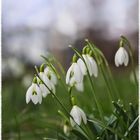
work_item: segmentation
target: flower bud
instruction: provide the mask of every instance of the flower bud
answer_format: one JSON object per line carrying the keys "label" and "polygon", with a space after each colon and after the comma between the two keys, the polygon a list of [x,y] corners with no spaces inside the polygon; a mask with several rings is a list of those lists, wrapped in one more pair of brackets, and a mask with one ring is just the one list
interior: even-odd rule
{"label": "flower bud", "polygon": [[71,98],[71,101],[73,106],[76,105],[76,100],[73,95]]}
{"label": "flower bud", "polygon": [[32,82],[33,83],[37,83],[37,77],[35,76]]}
{"label": "flower bud", "polygon": [[77,62],[78,58],[76,54],[74,54],[72,60],[72,62]]}
{"label": "flower bud", "polygon": [[88,46],[86,49],[86,54],[89,54],[90,50],[90,48]]}
{"label": "flower bud", "polygon": [[85,46],[82,50],[82,54],[86,54],[86,50],[87,46]]}
{"label": "flower bud", "polygon": [[70,127],[68,121],[65,121],[65,123],[63,127],[64,134],[67,136],[69,136],[70,132]]}
{"label": "flower bud", "polygon": [[44,65],[43,63],[40,67],[40,72],[44,72]]}

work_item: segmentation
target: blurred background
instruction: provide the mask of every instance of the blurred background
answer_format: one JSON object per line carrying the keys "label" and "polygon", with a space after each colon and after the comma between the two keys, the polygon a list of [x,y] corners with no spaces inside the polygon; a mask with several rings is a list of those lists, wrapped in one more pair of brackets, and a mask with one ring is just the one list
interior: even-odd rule
{"label": "blurred background", "polygon": [[[121,74],[117,78],[118,82],[118,86],[122,89],[121,84],[123,83],[127,87],[131,87],[127,92],[129,93],[133,91],[133,82],[131,82],[127,73],[130,73],[129,69],[123,68],[125,70],[122,72],[122,68],[114,68],[114,55],[118,47],[120,34],[126,36],[130,41],[133,47],[136,67],[138,60],[138,0],[129,1],[127,0],[82,0],[69,0],[71,1],[63,0],[26,0],[22,1],[10,0],[3,0],[2,3],[2,107],[3,115],[2,124],[3,140],[15,140],[19,135],[23,136],[22,139],[30,139],[29,135],[32,135],[33,139],[40,134],[39,127],[36,123],[40,115],[49,116],[39,113],[45,110],[52,113],[50,113],[49,117],[54,115],[52,110],[48,108],[32,105],[26,105],[25,100],[25,93],[31,82],[34,75],[34,65],[40,65],[43,61],[40,55],[42,54],[46,56],[50,53],[52,54],[61,62],[66,70],[69,66],[73,53],[68,46],[70,44],[79,49],[84,48],[84,39],[87,38],[95,43],[103,52],[108,60],[111,67],[115,74]],[[51,106],[51,101],[47,100],[44,106]],[[120,81],[121,75],[122,74],[126,77]],[[33,112],[34,112],[38,112],[34,118]],[[132,94],[128,100],[133,98]],[[24,134],[25,134],[29,136],[24,138]]]}

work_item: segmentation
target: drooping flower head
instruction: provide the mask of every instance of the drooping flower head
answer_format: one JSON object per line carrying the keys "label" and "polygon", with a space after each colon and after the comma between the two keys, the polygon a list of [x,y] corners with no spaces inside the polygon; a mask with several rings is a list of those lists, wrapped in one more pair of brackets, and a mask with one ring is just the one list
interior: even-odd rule
{"label": "drooping flower head", "polygon": [[54,94],[55,92],[55,86],[57,83],[57,78],[55,74],[50,67],[46,66],[48,67],[44,68],[44,64],[43,63],[40,67],[40,71],[39,75],[42,80],[47,86],[47,88],[42,82],[39,84],[41,88],[43,93],[46,91],[47,92],[43,95],[46,97],[46,95],[50,93],[50,91],[51,89]]}
{"label": "drooping flower head", "polygon": [[97,77],[98,75],[98,68],[97,64],[95,60],[92,56],[93,54],[91,50],[87,47],[84,47],[83,50],[83,54],[82,55],[84,59],[88,69],[90,76],[94,75],[94,77]]}
{"label": "drooping flower head", "polygon": [[42,96],[41,91],[38,85],[37,84],[37,78],[35,77],[31,85],[28,89],[26,93],[26,101],[27,105],[30,101],[30,100],[35,104],[40,103],[41,105],[42,100]]}
{"label": "drooping flower head", "polygon": [[124,47],[120,47],[116,53],[115,56],[115,64],[118,68],[120,66],[118,65],[123,65],[124,63],[124,66],[127,66],[129,61],[129,57],[127,52]]}
{"label": "drooping flower head", "polygon": [[74,126],[77,124],[80,125],[82,122],[82,120],[85,125],[87,122],[86,114],[84,112],[81,108],[76,105],[75,104],[72,108],[72,109],[70,113],[70,115],[74,118],[70,118],[71,125]]}
{"label": "drooping flower head", "polygon": [[82,85],[83,79],[83,74],[81,69],[78,63],[77,62],[77,57],[75,54],[73,58],[73,63],[72,64],[68,70],[66,76],[66,84],[70,85],[72,88],[73,86],[77,87],[77,83],[79,85],[78,90],[79,88],[81,92],[83,88],[84,87],[80,87],[84,85]]}

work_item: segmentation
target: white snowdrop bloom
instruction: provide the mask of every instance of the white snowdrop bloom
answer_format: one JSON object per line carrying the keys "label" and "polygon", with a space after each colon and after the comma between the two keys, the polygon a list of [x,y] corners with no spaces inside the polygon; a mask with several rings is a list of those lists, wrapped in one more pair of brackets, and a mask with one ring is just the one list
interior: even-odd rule
{"label": "white snowdrop bloom", "polygon": [[115,64],[118,68],[118,66],[124,64],[124,66],[127,66],[129,61],[129,57],[127,51],[122,47],[120,47],[116,53],[115,56]]}
{"label": "white snowdrop bloom", "polygon": [[72,64],[68,70],[66,76],[66,84],[71,85],[69,86],[74,86],[75,84],[80,83],[83,81],[83,74],[81,70],[79,65],[75,62],[73,63]]}
{"label": "white snowdrop bloom", "polygon": [[41,91],[39,87],[36,83],[32,83],[32,84],[28,89],[26,93],[26,103],[28,104],[30,101],[31,99],[34,104],[40,103],[41,105],[42,100],[42,96]]}
{"label": "white snowdrop bloom", "polygon": [[84,76],[85,75],[87,74],[87,69],[85,64],[81,58],[80,57],[77,61],[77,63],[80,67],[81,70]]}
{"label": "white snowdrop bloom", "polygon": [[[41,86],[40,87],[42,89],[42,95],[43,95],[43,97],[46,97],[50,93],[50,90],[54,93],[57,91],[55,90],[55,86],[46,75],[44,72],[40,72],[39,75],[43,82],[47,85],[47,87],[43,83],[40,84]],[[46,91],[46,93],[44,93]],[[43,85],[42,84],[43,84]],[[44,86],[43,86],[44,85]],[[44,86],[45,86],[45,87]]]}
{"label": "white snowdrop bloom", "polygon": [[44,72],[47,76],[50,81],[55,85],[57,84],[57,79],[56,74],[50,69],[52,68],[46,67],[44,70]]}
{"label": "white snowdrop bloom", "polygon": [[84,54],[82,55],[84,59],[86,64],[89,71],[90,76],[94,75],[94,77],[97,77],[98,75],[98,67],[96,61],[92,58],[94,57],[92,57],[88,54],[84,55],[86,54]]}
{"label": "white snowdrop bloom", "polygon": [[86,115],[83,110],[76,105],[74,105],[70,113],[70,115],[74,118],[70,118],[71,125],[74,126],[76,125],[76,122],[79,126],[81,123],[83,119],[84,124],[88,123],[87,122],[87,118]]}

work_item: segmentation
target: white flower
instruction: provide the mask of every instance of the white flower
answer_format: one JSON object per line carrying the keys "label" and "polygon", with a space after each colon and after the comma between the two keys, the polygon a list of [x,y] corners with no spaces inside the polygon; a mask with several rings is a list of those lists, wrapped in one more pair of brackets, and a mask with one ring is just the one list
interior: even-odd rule
{"label": "white flower", "polygon": [[126,66],[127,66],[129,61],[129,57],[127,51],[122,47],[120,47],[116,53],[115,56],[115,64],[118,68],[118,66],[124,64]]}
{"label": "white flower", "polygon": [[44,72],[50,81],[55,85],[57,84],[57,78],[55,73],[48,67],[47,66],[44,70]]}
{"label": "white flower", "polygon": [[[47,87],[43,83],[38,85],[42,85],[40,87],[42,91],[43,94],[42,95],[43,95],[43,97],[46,97],[50,92],[51,89],[54,94],[56,90],[55,90],[55,86],[54,83],[51,82],[50,80],[44,72],[40,72],[39,75],[43,82],[47,85]],[[43,85],[44,85],[44,86]],[[45,86],[45,87],[44,87]],[[46,88],[45,87],[46,87]],[[46,92],[45,91],[46,91]],[[44,92],[45,92],[45,93]]]}
{"label": "white flower", "polygon": [[[81,123],[83,119],[84,124],[88,123],[87,122],[86,114],[85,114],[83,110],[76,105],[74,105],[70,113],[70,115],[74,118],[70,118],[71,125],[74,126],[76,125],[76,122],[79,126]],[[73,120],[74,120],[74,121],[73,122]]]}
{"label": "white flower", "polygon": [[96,61],[93,59],[94,58],[87,54],[86,55],[84,54],[82,55],[84,59],[86,64],[89,71],[90,76],[94,75],[94,77],[97,77],[98,75],[98,69]]}
{"label": "white flower", "polygon": [[66,76],[66,84],[71,85],[69,86],[74,86],[75,84],[80,83],[83,81],[83,74],[81,70],[79,65],[78,64],[74,62],[73,64],[72,62],[72,64],[68,70]]}
{"label": "white flower", "polygon": [[36,83],[32,83],[32,84],[28,89],[26,93],[26,103],[28,104],[31,99],[33,103],[36,104],[39,102],[41,105],[42,99],[41,90],[40,89]]}

